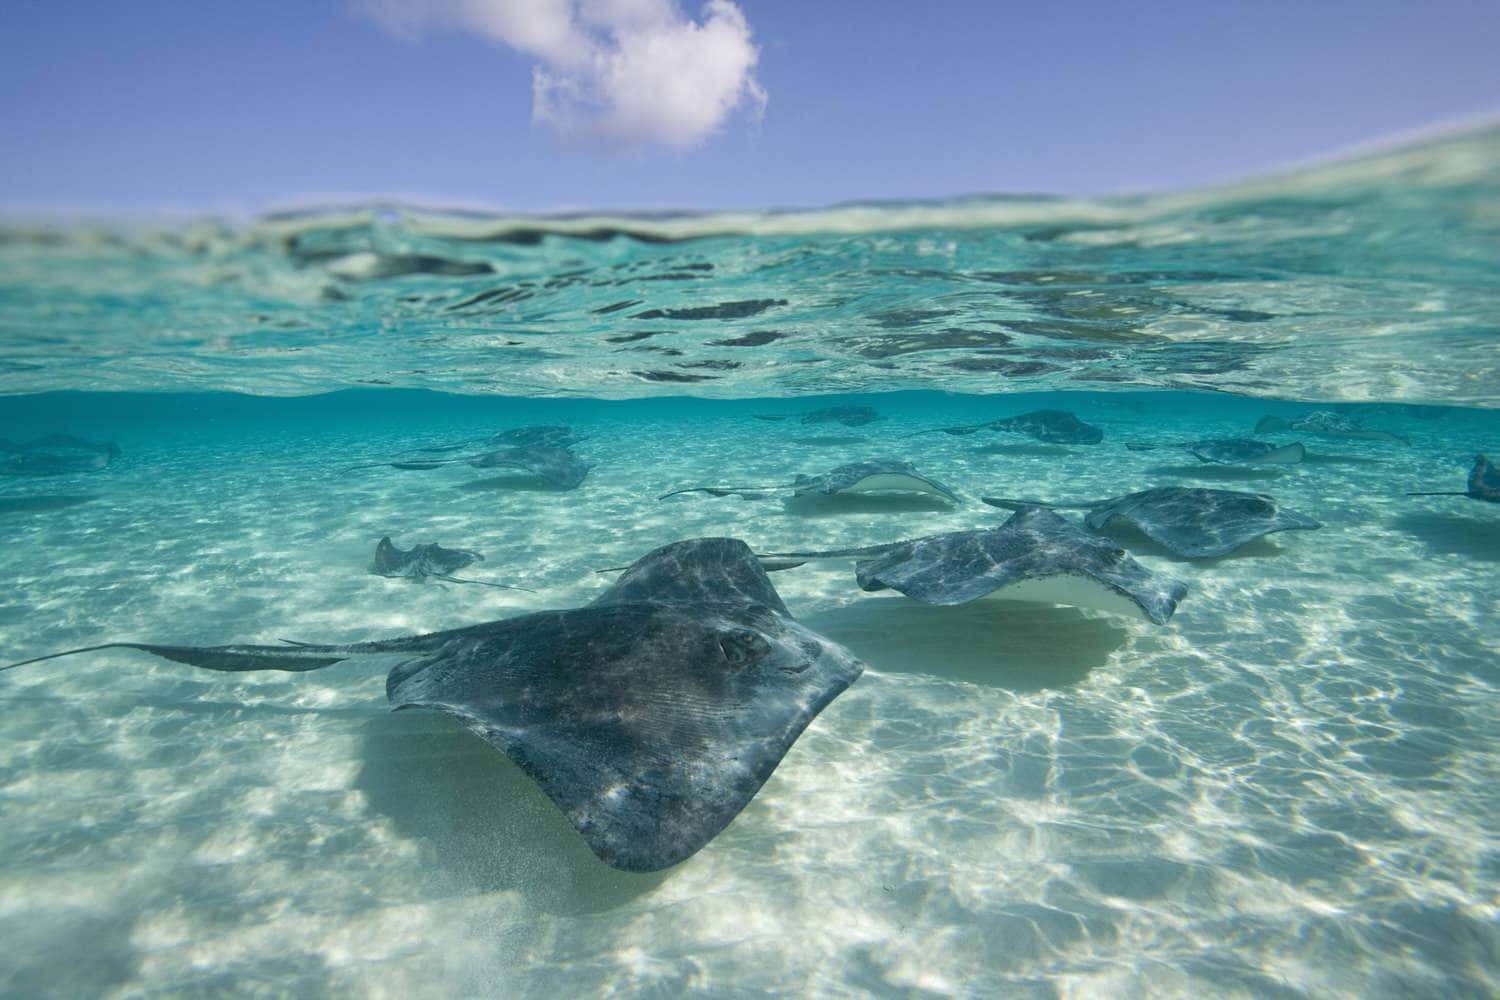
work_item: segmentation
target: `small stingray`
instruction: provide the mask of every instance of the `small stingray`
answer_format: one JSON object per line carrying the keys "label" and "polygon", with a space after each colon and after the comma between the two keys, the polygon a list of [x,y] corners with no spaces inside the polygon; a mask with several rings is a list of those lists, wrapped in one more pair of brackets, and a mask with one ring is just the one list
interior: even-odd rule
{"label": "small stingray", "polygon": [[918,433],[942,432],[951,435],[967,435],[982,430],[1003,431],[1023,434],[1047,443],[1060,444],[1096,444],[1103,440],[1103,430],[1082,421],[1072,412],[1054,410],[1038,410],[1012,417],[979,424],[938,428]]}
{"label": "small stingray", "polygon": [[[863,406],[846,406],[822,408],[805,413],[800,418],[800,424],[837,423],[850,427],[862,426],[880,418],[879,412],[871,407]],[[784,414],[754,414],[755,419],[770,421],[780,421],[788,419],[792,415]]]}
{"label": "small stingray", "polygon": [[310,671],[362,654],[405,654],[387,675],[387,696],[392,709],[433,708],[453,716],[519,766],[557,805],[604,863],[628,871],[658,871],[688,858],[726,827],[753,797],[810,721],[860,674],[864,666],[851,653],[793,620],[752,552],[736,538],[702,538],[667,545],[642,557],[609,589],[586,607],[544,612],[435,633],[344,645],[179,646],[118,642],[43,656],[2,668],[106,648],[136,648],[174,661],[220,671]]}
{"label": "small stingray", "polygon": [[1296,464],[1302,462],[1306,456],[1305,446],[1298,442],[1282,446],[1247,438],[1208,439],[1161,446],[1151,443],[1135,442],[1127,443],[1126,448],[1133,451],[1152,451],[1159,447],[1178,448],[1186,450],[1201,462],[1215,464],[1246,465],[1267,465]]}
{"label": "small stingray", "polygon": [[762,499],[769,494],[791,489],[793,496],[831,496],[837,494],[883,492],[923,493],[941,497],[955,504],[962,504],[962,499],[949,488],[938,482],[920,475],[912,464],[894,459],[877,459],[869,461],[845,464],[816,476],[796,475],[791,484],[762,486],[717,486],[679,489],[660,496],[658,500],[681,494],[701,492],[717,497],[736,495],[749,499]]}
{"label": "small stingray", "polygon": [[1164,624],[1188,590],[1182,582],[1155,577],[1117,545],[1085,531],[1063,517],[1039,507],[1025,507],[997,528],[952,532],[883,545],[819,552],[770,553],[759,557],[772,568],[793,568],[799,561],[846,556],[859,557],[855,568],[858,585],[866,591],[893,589],[929,605],[957,605],[985,597],[1087,607]]}
{"label": "small stingray", "polygon": [[1284,432],[1288,430],[1301,431],[1332,437],[1378,441],[1394,441],[1406,445],[1411,444],[1407,438],[1391,432],[1364,429],[1359,418],[1338,414],[1332,411],[1319,410],[1289,421],[1279,417],[1267,416],[1258,421],[1253,432],[1259,434]]}
{"label": "small stingray", "polygon": [[395,461],[356,466],[350,470],[377,467],[389,467],[404,470],[428,470],[455,464],[465,464],[475,468],[518,468],[531,473],[559,489],[570,490],[579,486],[593,467],[593,463],[584,462],[571,449],[547,446],[518,446],[479,454],[443,459],[412,461]]}
{"label": "small stingray", "polygon": [[0,474],[19,475],[57,475],[98,470],[106,467],[121,453],[115,442],[95,442],[69,435],[55,433],[22,443],[0,438]]}
{"label": "small stingray", "polygon": [[1006,509],[1019,510],[1040,507],[1088,510],[1084,523],[1090,530],[1099,531],[1116,518],[1132,524],[1171,552],[1189,558],[1211,558],[1225,555],[1266,534],[1286,530],[1317,529],[1322,524],[1295,511],[1280,509],[1273,498],[1265,495],[1235,491],[1181,487],[1160,487],[1105,500],[1073,503],[1058,503],[985,497],[983,502]]}
{"label": "small stingray", "polygon": [[1474,464],[1467,481],[1467,488],[1465,492],[1410,492],[1407,496],[1462,496],[1483,501],[1500,503],[1500,470],[1491,464],[1485,455],[1480,454],[1475,457]]}
{"label": "small stingray", "polygon": [[395,547],[387,535],[377,545],[370,571],[378,575],[419,580],[429,577],[457,583],[471,583],[504,589],[523,590],[527,588],[455,577],[451,574],[485,558],[482,554],[468,550],[447,549],[435,543],[415,545],[409,550],[403,551]]}

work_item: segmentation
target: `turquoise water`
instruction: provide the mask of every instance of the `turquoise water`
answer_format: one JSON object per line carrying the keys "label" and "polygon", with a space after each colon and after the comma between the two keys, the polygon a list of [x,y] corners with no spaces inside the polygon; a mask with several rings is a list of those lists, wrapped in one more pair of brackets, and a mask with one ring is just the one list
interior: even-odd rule
{"label": "turquoise water", "polygon": [[[866,672],[818,716],[731,825],[685,862],[649,875],[609,869],[517,767],[446,715],[385,710],[386,661],[353,659],[314,673],[217,673],[114,648],[0,673],[0,992],[9,995],[409,995],[1344,996],[1491,996],[1499,990],[1500,505],[1406,491],[1461,490],[1476,452],[1500,456],[1500,133],[1480,132],[1214,192],[1126,200],[990,199],[759,215],[516,220],[382,206],[226,225],[99,226],[14,223],[0,233],[0,438],[23,442],[57,431],[120,447],[106,467],[0,478],[0,649],[6,662],[116,640],[185,644],[354,642],[586,605],[615,578],[600,572],[682,538],[730,534],[762,552],[850,547],[1003,522],[981,496],[1090,500],[1168,484],[1262,492],[1324,527],[1267,536],[1221,559],[1186,560],[1131,529],[1108,530],[1148,571],[1185,581],[1189,592],[1166,625],[1075,607],[1001,600],[940,607],[857,587],[850,560],[824,560],[771,575],[793,616],[866,662]],[[575,490],[506,468],[391,469],[408,450],[552,423],[572,426],[591,471]],[[905,458],[963,499],[657,497],[691,485],[778,483],[880,455]],[[1330,409],[1380,435],[1261,434],[1307,446],[1298,465],[1203,464],[1175,445]],[[483,552],[461,575],[525,591],[380,577],[367,570],[381,536]],[[1069,410],[1104,433],[1099,444],[1050,443],[1011,433],[921,434],[1042,409]],[[873,407],[868,424],[800,423],[801,414],[831,406]]]}

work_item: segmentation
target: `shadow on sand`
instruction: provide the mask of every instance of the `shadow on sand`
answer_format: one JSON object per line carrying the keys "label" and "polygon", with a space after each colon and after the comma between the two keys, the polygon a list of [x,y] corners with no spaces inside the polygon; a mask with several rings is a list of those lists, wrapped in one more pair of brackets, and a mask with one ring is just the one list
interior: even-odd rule
{"label": "shadow on sand", "polygon": [[1102,665],[1128,638],[1126,629],[1107,618],[1087,616],[1076,608],[989,599],[951,607],[930,606],[902,597],[873,597],[799,619],[808,627],[847,647],[876,671],[917,673],[1022,692],[1069,686],[1083,679],[1090,670]]}
{"label": "shadow on sand", "polygon": [[389,818],[400,835],[428,843],[434,869],[458,891],[478,894],[502,890],[517,890],[536,908],[558,914],[592,913],[617,907],[661,885],[671,870],[643,875],[613,870],[596,857],[560,811],[514,763],[452,719],[438,712],[410,710],[378,715],[362,728],[361,769],[353,785],[365,794],[372,809]]}
{"label": "shadow on sand", "polygon": [[1240,482],[1273,479],[1277,479],[1284,474],[1281,468],[1265,466],[1240,466],[1203,463],[1192,465],[1168,465],[1151,467],[1144,471],[1147,475],[1175,478],[1184,478],[1218,482]]}
{"label": "shadow on sand", "polygon": [[[1393,523],[1394,529],[1413,536],[1433,552],[1487,562],[1500,562],[1500,518],[1468,515],[1455,513],[1411,512],[1397,516]],[[1472,502],[1455,497],[1453,502]]]}
{"label": "shadow on sand", "polygon": [[0,514],[42,512],[62,509],[98,499],[98,495],[33,495],[29,496],[0,497]]}
{"label": "shadow on sand", "polygon": [[469,492],[503,491],[520,492],[559,493],[569,491],[570,487],[560,486],[539,476],[527,474],[513,474],[468,481],[457,485],[456,489]]}
{"label": "shadow on sand", "polygon": [[1004,455],[1011,456],[1060,457],[1074,455],[1074,451],[1067,447],[1054,444],[1042,444],[1020,443],[1009,444],[998,443],[981,446],[971,449],[971,454],[982,456]]}

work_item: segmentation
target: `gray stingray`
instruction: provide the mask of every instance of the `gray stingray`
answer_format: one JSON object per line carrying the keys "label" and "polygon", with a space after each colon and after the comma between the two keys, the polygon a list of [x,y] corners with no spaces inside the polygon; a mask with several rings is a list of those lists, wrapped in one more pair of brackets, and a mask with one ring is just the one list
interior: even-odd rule
{"label": "gray stingray", "polygon": [[843,648],[794,621],[749,548],[736,538],[703,538],[669,544],[642,557],[610,588],[586,607],[541,612],[442,632],[343,645],[179,646],[121,642],[58,653],[1,667],[0,671],[59,656],[107,648],[135,648],[182,663],[221,671],[314,670],[361,654],[401,654],[387,677],[387,697],[392,709],[432,708],[453,716],[519,766],[549,796],[605,864],[628,871],[655,871],[678,863],[702,848],[746,806],[811,720],[862,673],[863,664]]}
{"label": "gray stingray", "polygon": [[560,425],[531,425],[511,429],[497,433],[486,438],[475,438],[451,444],[420,447],[411,450],[422,453],[439,453],[455,451],[481,444],[491,447],[535,447],[572,448],[583,439],[569,427]]}
{"label": "gray stingray", "polygon": [[[838,423],[848,427],[862,426],[880,418],[879,411],[867,406],[843,406],[822,408],[802,414],[799,422],[805,425],[823,423]],[[788,419],[789,414],[756,414],[754,418],[769,421],[779,421]]]}
{"label": "gray stingray", "polygon": [[1407,496],[1463,496],[1484,501],[1500,503],[1500,470],[1491,464],[1485,455],[1479,454],[1475,458],[1467,483],[1466,492],[1410,492]]}
{"label": "gray stingray", "polygon": [[516,446],[493,451],[445,459],[382,462],[352,467],[356,469],[386,466],[404,470],[429,470],[448,465],[465,464],[474,468],[516,468],[532,473],[551,485],[566,490],[576,488],[585,479],[594,464],[583,461],[571,449],[548,446]]}
{"label": "gray stingray", "polygon": [[818,552],[768,553],[759,558],[772,569],[793,568],[799,561],[855,555],[856,582],[866,591],[891,589],[931,605],[956,605],[986,597],[1088,607],[1165,624],[1187,592],[1185,583],[1155,576],[1116,545],[1039,506],[1020,509],[1001,526],[983,530],[956,531],[882,545]]}
{"label": "gray stingray", "polygon": [[1187,451],[1201,462],[1215,464],[1261,465],[1301,463],[1306,456],[1305,446],[1300,442],[1279,446],[1271,443],[1246,438],[1206,439],[1162,446],[1151,443],[1130,442],[1125,446],[1131,451],[1149,451],[1161,447],[1180,448]]}
{"label": "gray stingray", "polygon": [[1073,413],[1059,410],[1038,410],[1012,417],[979,424],[936,428],[935,431],[953,435],[967,435],[982,430],[1001,431],[1019,433],[1047,443],[1064,444],[1096,444],[1103,440],[1103,430],[1082,421]]}
{"label": "gray stingray", "polygon": [[1295,511],[1281,509],[1273,498],[1262,494],[1202,488],[1160,487],[1105,500],[1070,503],[1057,503],[984,497],[985,504],[1015,510],[1038,506],[1088,510],[1084,522],[1089,529],[1099,531],[1116,518],[1134,525],[1149,537],[1177,555],[1192,558],[1220,557],[1265,534],[1287,530],[1318,529],[1322,524]]}
{"label": "gray stingray", "polygon": [[1393,441],[1409,445],[1409,439],[1391,432],[1363,428],[1360,418],[1320,409],[1289,421],[1275,416],[1267,416],[1258,421],[1254,429],[1255,434],[1276,433],[1290,430],[1312,433],[1330,437],[1379,441]]}
{"label": "gray stingray", "polygon": [[77,472],[95,471],[106,467],[121,453],[115,442],[95,442],[67,434],[54,433],[25,442],[16,442],[0,438],[0,474],[19,475],[58,475]]}
{"label": "gray stingray", "polygon": [[797,475],[790,484],[762,486],[721,486],[686,488],[672,491],[657,498],[662,499],[681,494],[701,492],[718,497],[734,495],[755,499],[776,492],[791,490],[793,496],[849,494],[880,492],[922,493],[938,496],[956,504],[964,502],[957,494],[945,485],[919,474],[911,463],[893,459],[875,459],[842,465],[816,476]]}
{"label": "gray stingray", "polygon": [[386,535],[377,545],[370,571],[378,575],[419,580],[430,577],[456,583],[472,583],[504,589],[525,590],[524,588],[489,582],[455,577],[451,574],[485,558],[482,554],[469,550],[449,549],[433,543],[415,545],[409,550],[399,550]]}

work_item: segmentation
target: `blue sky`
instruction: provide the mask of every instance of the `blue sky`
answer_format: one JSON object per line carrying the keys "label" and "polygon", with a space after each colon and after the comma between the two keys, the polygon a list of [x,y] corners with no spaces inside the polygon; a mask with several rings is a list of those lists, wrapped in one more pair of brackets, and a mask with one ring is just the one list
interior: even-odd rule
{"label": "blue sky", "polygon": [[[252,4],[12,2],[0,16],[0,208],[15,212],[252,211],[381,195],[525,211],[607,208],[744,208],[824,204],[856,198],[929,198],[979,192],[1099,193],[1170,188],[1227,180],[1437,122],[1500,110],[1500,5],[1493,0],[1359,3],[898,2],[841,0],[683,0],[669,19],[670,0],[264,0]],[[536,10],[564,19],[558,32],[540,32]],[[537,100],[538,69],[551,97]],[[708,24],[724,29],[703,49]],[[630,70],[601,77],[603,64]]]}

